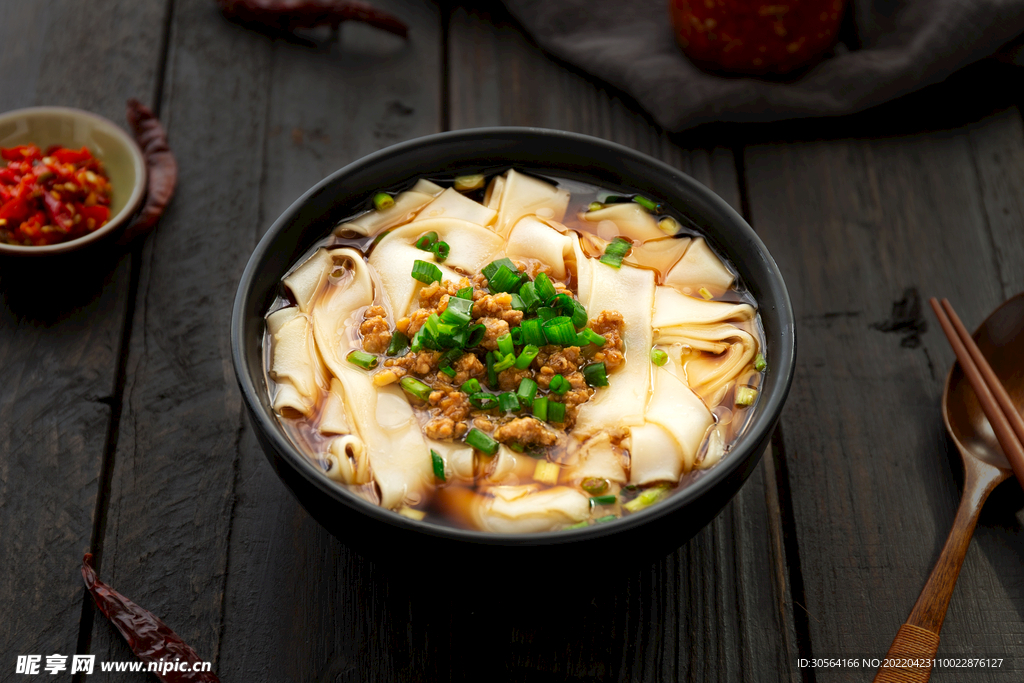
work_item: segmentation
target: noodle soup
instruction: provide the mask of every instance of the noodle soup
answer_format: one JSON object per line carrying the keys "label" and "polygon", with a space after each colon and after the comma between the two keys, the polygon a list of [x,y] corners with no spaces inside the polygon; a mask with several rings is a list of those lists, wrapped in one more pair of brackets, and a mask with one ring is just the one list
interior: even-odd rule
{"label": "noodle soup", "polygon": [[415,519],[499,533],[541,532],[599,524],[649,508],[724,458],[749,421],[766,365],[756,304],[702,236],[684,226],[673,210],[641,196],[620,196],[578,182],[535,177],[513,169],[491,176],[463,176],[445,181],[421,179],[397,194],[377,193],[370,208],[343,222],[283,279],[282,294],[267,316],[264,348],[272,403],[290,436],[329,478],[373,503]]}

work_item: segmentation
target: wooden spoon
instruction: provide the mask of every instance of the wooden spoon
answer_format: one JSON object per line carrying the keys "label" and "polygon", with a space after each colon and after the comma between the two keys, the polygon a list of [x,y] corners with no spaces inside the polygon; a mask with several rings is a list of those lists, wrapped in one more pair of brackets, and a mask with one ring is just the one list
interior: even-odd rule
{"label": "wooden spoon", "polygon": [[[984,414],[974,391],[957,362],[947,377],[942,400],[942,413],[946,428],[960,452],[965,472],[963,496],[950,533],[937,562],[908,619],[900,628],[886,656],[887,663],[905,666],[882,666],[873,680],[877,683],[922,683],[929,680],[932,660],[937,652],[940,632],[952,593],[982,506],[992,490],[1013,473]],[[1018,411],[1024,410],[1024,294],[1020,294],[1005,302],[986,319],[972,336],[1004,386]]]}

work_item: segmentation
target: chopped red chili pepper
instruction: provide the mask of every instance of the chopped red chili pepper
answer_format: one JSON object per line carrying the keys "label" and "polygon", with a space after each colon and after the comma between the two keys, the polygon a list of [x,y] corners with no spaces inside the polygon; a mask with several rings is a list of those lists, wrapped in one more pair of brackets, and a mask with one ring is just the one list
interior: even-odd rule
{"label": "chopped red chili pepper", "polygon": [[110,218],[111,184],[100,163],[86,148],[72,150],[57,146],[49,148],[45,154],[35,145],[24,145],[0,150],[0,156],[9,163],[0,171],[0,242],[28,246],[43,246],[69,241],[83,236],[103,226]]}
{"label": "chopped red chili pepper", "polygon": [[219,678],[211,672],[196,672],[192,670],[194,664],[204,662],[197,653],[160,619],[156,615],[141,607],[100,580],[92,566],[92,555],[88,553],[84,556],[81,570],[85,584],[101,613],[106,616],[122,635],[134,653],[144,662],[178,662],[174,669],[155,673],[163,683],[219,683]]}

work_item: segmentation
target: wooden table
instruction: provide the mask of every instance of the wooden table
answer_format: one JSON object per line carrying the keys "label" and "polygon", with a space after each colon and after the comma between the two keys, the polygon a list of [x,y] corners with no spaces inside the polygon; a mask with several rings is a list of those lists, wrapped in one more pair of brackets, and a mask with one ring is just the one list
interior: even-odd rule
{"label": "wooden table", "polygon": [[[882,657],[914,602],[950,526],[958,499],[960,464],[942,428],[938,397],[953,356],[921,302],[931,295],[948,296],[970,326],[1024,284],[1024,128],[1017,100],[1022,82],[1012,68],[988,61],[918,95],[852,118],[758,126],[707,126],[682,136],[667,136],[625,98],[543,55],[506,16],[416,0],[376,0],[413,26],[408,43],[357,24],[343,27],[339,40],[310,47],[269,38],[224,21],[212,0],[54,0],[0,5],[0,111],[42,103],[81,106],[122,122],[124,101],[133,95],[153,105],[166,124],[182,171],[178,195],[155,234],[91,275],[90,264],[46,275],[63,283],[59,300],[32,294],[8,267],[0,273],[0,649],[0,678],[13,681],[16,655],[89,652],[101,661],[133,659],[125,644],[85,597],[77,569],[85,550],[98,554],[101,577],[161,616],[214,665],[224,681],[867,681],[874,671],[799,668],[799,657]],[[228,355],[228,318],[238,278],[259,236],[296,197],[326,174],[380,147],[436,131],[498,124],[544,126],[601,136],[658,157],[696,177],[741,211],[766,242],[788,281],[799,325],[798,372],[771,451],[731,504],[692,541],[645,572],[622,574],[608,557],[595,559],[608,579],[601,591],[574,591],[572,568],[544,567],[521,581],[542,604],[531,608],[498,567],[468,566],[465,571],[493,575],[493,590],[468,595],[457,578],[442,586],[417,581],[418,558],[409,558],[405,579],[387,578],[313,523],[274,475],[247,425]],[[947,618],[939,656],[998,656],[1006,659],[1002,670],[935,670],[934,682],[1019,680],[1024,666],[1024,495],[1014,482],[997,490],[981,519]],[[151,680],[147,674],[95,674],[80,680]]]}

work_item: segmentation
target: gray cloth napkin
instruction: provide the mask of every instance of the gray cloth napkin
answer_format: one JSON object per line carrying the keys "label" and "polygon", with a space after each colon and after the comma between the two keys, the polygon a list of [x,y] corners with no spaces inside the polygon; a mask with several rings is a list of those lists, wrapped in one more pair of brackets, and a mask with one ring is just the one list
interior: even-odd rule
{"label": "gray cloth napkin", "polygon": [[706,73],[690,63],[675,42],[668,13],[668,0],[504,0],[510,11],[544,49],[633,96],[666,130],[678,131],[711,121],[769,121],[801,117],[849,114],[884,102],[944,79],[958,69],[992,54],[1024,31],[1024,0],[851,0],[856,46],[837,45],[829,57],[790,82],[744,77],[723,77]]}

